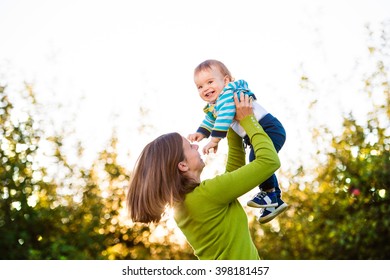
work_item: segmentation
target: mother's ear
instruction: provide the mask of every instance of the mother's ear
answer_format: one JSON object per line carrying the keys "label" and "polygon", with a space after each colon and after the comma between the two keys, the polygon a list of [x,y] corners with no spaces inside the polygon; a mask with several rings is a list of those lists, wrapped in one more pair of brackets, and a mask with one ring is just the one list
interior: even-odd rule
{"label": "mother's ear", "polygon": [[188,165],[183,161],[181,162],[179,162],[178,165],[178,169],[183,172],[189,171],[188,170]]}

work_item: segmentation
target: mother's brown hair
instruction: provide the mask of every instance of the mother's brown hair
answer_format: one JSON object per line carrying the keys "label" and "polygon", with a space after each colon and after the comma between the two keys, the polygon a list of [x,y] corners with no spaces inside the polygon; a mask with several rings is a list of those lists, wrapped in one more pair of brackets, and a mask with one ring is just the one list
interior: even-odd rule
{"label": "mother's brown hair", "polygon": [[177,133],[169,133],[160,136],[145,146],[138,159],[130,183],[127,196],[127,204],[130,216],[133,221],[146,223],[155,222],[159,222],[165,210],[167,205],[172,206],[176,203],[183,201],[186,194],[194,189],[197,184],[185,176],[178,168],[178,164],[185,159],[183,148],[183,139],[181,135]]}

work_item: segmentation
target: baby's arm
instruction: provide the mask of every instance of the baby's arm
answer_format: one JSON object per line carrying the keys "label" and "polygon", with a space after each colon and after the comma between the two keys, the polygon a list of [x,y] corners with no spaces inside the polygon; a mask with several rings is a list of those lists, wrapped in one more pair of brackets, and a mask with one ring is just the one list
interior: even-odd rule
{"label": "baby's arm", "polygon": [[218,144],[221,139],[216,137],[212,137],[210,141],[207,145],[204,146],[203,150],[203,154],[209,154],[211,149],[215,150],[214,151],[214,153],[216,153],[218,148]]}
{"label": "baby's arm", "polygon": [[188,136],[187,138],[192,142],[200,142],[202,139],[207,138],[209,137],[214,125],[215,119],[211,114],[206,114],[206,115],[200,126],[198,128],[196,132],[189,135]]}

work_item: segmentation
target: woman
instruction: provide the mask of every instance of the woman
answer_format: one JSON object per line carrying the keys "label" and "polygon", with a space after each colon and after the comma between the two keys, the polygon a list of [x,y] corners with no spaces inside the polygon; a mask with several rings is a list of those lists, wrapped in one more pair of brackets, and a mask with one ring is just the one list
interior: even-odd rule
{"label": "woman", "polygon": [[239,102],[236,93],[234,99],[237,109],[235,118],[246,131],[255,151],[256,159],[245,166],[245,154],[241,137],[230,128],[227,137],[229,147],[227,164],[225,173],[214,178],[201,181],[200,176],[205,165],[200,156],[197,145],[191,143],[185,138],[176,133],[162,135],[147,145],[142,152],[138,160],[129,188],[127,201],[130,215],[133,221],[146,223],[159,222],[167,206],[174,207],[174,217],[178,226],[182,231],[199,259],[209,259],[256,260],[261,259],[250,235],[246,213],[237,199],[271,176],[280,166],[278,155],[270,139],[259,124],[253,114],[251,99],[241,93]]}

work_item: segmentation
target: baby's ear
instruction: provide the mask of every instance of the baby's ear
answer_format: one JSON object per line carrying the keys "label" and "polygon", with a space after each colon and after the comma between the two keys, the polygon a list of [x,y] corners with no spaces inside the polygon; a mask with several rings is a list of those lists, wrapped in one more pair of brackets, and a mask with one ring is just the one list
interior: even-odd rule
{"label": "baby's ear", "polygon": [[228,83],[234,81],[231,79],[230,78],[228,75],[225,75],[224,80],[224,85],[226,86]]}

